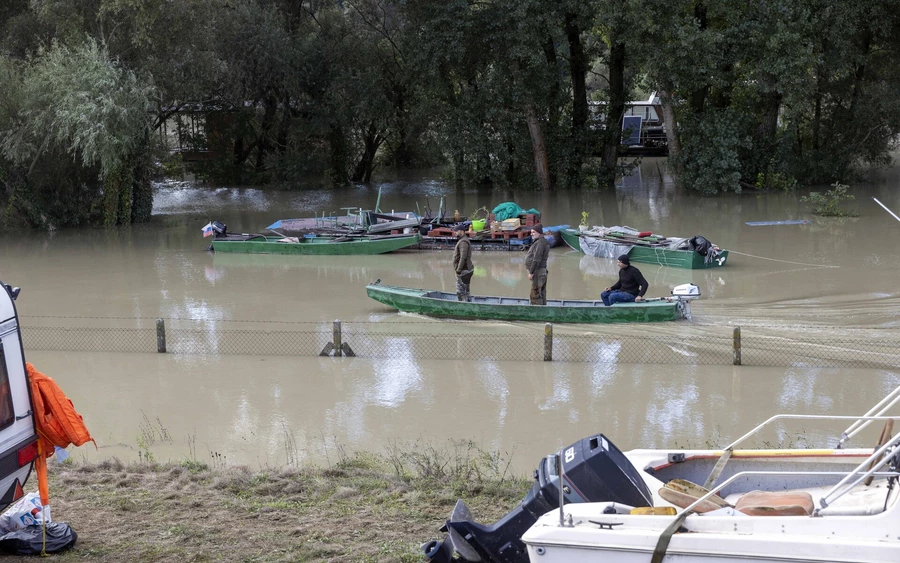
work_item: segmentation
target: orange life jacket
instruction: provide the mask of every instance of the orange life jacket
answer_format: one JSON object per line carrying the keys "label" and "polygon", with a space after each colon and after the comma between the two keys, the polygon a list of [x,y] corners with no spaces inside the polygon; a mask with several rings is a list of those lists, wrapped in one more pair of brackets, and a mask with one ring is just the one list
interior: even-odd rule
{"label": "orange life jacket", "polygon": [[36,370],[32,363],[26,362],[26,368],[31,391],[31,397],[38,440],[38,458],[34,461],[42,504],[46,506],[49,502],[49,488],[48,484],[46,458],[54,454],[56,446],[64,448],[72,444],[80,446],[89,441],[96,444],[85,425],[82,416],[76,411],[72,402],[64,393],[52,378]]}

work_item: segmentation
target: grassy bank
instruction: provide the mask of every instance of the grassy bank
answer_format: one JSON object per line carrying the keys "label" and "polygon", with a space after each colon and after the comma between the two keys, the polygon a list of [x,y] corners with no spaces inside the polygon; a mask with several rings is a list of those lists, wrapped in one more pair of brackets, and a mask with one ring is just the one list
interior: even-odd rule
{"label": "grassy bank", "polygon": [[[493,522],[519,502],[531,483],[528,479],[508,477],[495,456],[463,449],[447,454],[352,455],[328,467],[290,468],[256,471],[245,468],[213,468],[198,462],[124,464],[118,461],[51,464],[51,502],[54,520],[69,522],[79,535],[76,548],[53,557],[60,561],[153,561],[178,562],[231,561],[421,562],[420,543],[442,536],[438,531],[458,498],[464,498],[478,521]],[[35,558],[7,557],[4,561],[31,561]],[[26,490],[37,488],[33,475]]]}

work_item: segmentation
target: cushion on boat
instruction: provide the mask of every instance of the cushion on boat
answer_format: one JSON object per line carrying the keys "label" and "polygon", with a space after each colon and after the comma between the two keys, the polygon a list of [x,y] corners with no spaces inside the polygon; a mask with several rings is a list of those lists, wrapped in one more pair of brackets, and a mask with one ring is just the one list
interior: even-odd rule
{"label": "cushion on boat", "polygon": [[[657,491],[663,499],[680,508],[686,508],[710,491],[701,486],[686,480],[680,479],[672,479]],[[699,513],[703,513],[722,508],[732,506],[718,495],[713,495],[695,508],[695,512]]]}
{"label": "cushion on boat", "polygon": [[806,492],[787,491],[777,492],[760,491],[756,490],[745,494],[738,499],[734,508],[742,513],[753,516],[809,516],[815,510],[812,496]]}

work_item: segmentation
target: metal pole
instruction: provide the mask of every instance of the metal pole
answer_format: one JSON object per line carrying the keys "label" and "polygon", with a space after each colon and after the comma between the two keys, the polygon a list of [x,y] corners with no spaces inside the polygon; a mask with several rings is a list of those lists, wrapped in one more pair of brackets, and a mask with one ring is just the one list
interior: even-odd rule
{"label": "metal pole", "polygon": [[545,323],[544,340],[544,361],[552,361],[553,333],[553,328],[552,323]]}
{"label": "metal pole", "polygon": [[559,509],[560,527],[564,527],[564,471],[563,467],[564,461],[563,462],[564,451],[561,450],[557,458],[557,471],[559,482],[558,481],[559,497],[558,501],[559,503]]}
{"label": "metal pole", "polygon": [[891,215],[900,222],[900,217],[899,217],[883,204],[876,198],[873,197],[873,200],[879,205],[883,208]]}
{"label": "metal pole", "polygon": [[156,320],[157,332],[157,341],[158,353],[166,353],[166,340],[165,325],[164,320],[160,318]]}
{"label": "metal pole", "polygon": [[733,365],[742,365],[741,354],[741,329],[739,326],[734,328],[733,335]]}
{"label": "metal pole", "polygon": [[337,356],[342,356],[341,344],[342,346],[341,323],[340,319],[334,321],[333,335],[334,355]]}

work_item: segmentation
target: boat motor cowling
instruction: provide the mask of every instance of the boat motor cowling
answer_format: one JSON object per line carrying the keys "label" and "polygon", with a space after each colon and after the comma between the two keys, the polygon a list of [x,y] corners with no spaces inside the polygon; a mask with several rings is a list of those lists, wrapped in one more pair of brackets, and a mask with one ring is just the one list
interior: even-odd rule
{"label": "boat motor cowling", "polygon": [[[636,469],[620,450],[601,433],[581,440],[562,450],[561,454],[552,454],[545,457],[534,472],[534,484],[518,506],[491,526],[473,522],[471,513],[462,500],[458,500],[450,518],[440,530],[448,534],[444,540],[433,540],[422,545],[426,560],[435,563],[450,563],[454,561],[464,561],[490,563],[528,563],[528,555],[521,537],[543,514],[559,507],[559,474],[557,467],[561,456],[563,479],[563,503],[599,502],[604,501],[615,502],[634,507],[652,507],[652,494]],[[452,558],[454,551],[460,556],[456,559]]]}
{"label": "boat motor cowling", "polygon": [[689,301],[697,299],[701,296],[700,288],[696,285],[692,283],[677,285],[672,291],[672,297],[682,301]]}

